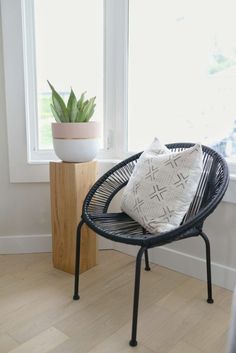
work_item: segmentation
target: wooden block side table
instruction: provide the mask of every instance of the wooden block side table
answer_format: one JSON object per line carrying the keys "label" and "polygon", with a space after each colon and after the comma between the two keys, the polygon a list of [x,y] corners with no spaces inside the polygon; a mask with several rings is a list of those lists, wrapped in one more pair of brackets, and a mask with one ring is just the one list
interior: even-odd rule
{"label": "wooden block side table", "polygon": [[[53,259],[53,264],[55,268],[74,274],[75,264],[76,230],[81,217],[82,207],[85,196],[94,183],[96,178],[97,166],[95,161],[80,163],[50,162],[50,182],[51,204],[52,237]],[[97,245],[96,234],[84,224],[82,228],[80,266],[80,272],[84,272],[97,264]]]}

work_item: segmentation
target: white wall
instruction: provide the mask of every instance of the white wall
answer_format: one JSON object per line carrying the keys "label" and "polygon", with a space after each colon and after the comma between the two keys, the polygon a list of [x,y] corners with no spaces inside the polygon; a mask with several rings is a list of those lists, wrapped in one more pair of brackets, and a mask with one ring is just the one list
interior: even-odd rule
{"label": "white wall", "polygon": [[[18,243],[15,235],[33,235],[50,234],[51,230],[50,219],[50,201],[49,184],[45,183],[24,183],[10,184],[9,179],[8,152],[7,147],[6,114],[5,106],[4,73],[2,50],[1,18],[0,21],[0,196],[0,249],[3,243],[1,240],[12,239],[11,246]],[[207,220],[205,230],[210,238],[212,246],[213,276],[214,282],[231,289],[236,282],[236,204],[222,203],[211,217]],[[174,244],[168,245],[167,249],[152,251],[151,258],[153,261],[180,271],[194,275],[200,278],[204,278],[205,274],[204,264],[202,260],[204,257],[204,248],[201,239],[191,239],[178,242]],[[134,253],[129,247],[124,248],[116,245],[116,248],[127,252]],[[21,250],[23,253],[27,240],[21,244],[25,244]]]}
{"label": "white wall", "polygon": [[3,55],[2,42],[1,19],[0,20],[0,201],[0,236],[30,234],[41,234],[50,233],[50,204],[49,185],[47,184],[32,183],[28,184],[11,184],[9,181],[9,168],[7,142],[6,117],[5,101],[4,78]]}

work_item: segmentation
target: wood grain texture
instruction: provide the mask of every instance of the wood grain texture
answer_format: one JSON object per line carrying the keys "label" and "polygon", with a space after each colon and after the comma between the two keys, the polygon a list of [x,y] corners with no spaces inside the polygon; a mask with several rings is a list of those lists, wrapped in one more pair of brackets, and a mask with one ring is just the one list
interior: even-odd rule
{"label": "wood grain texture", "polygon": [[9,352],[11,353],[46,353],[50,351],[68,339],[68,337],[64,334],[53,327],[52,327],[47,330],[34,337],[30,340],[20,345],[14,349]]}
{"label": "wood grain texture", "polygon": [[2,353],[6,353],[13,349],[14,348],[18,346],[17,342],[7,334],[0,334],[0,352]]}
{"label": "wood grain texture", "polygon": [[[95,161],[84,163],[76,163],[50,162],[50,179],[51,201],[52,240],[53,246],[53,263],[56,268],[74,274],[76,235],[76,229],[80,220],[84,198],[96,179],[97,165]],[[97,242],[95,233],[84,224],[82,228],[81,249],[81,260],[80,264],[81,273],[96,265],[97,261]]]}
{"label": "wood grain texture", "polygon": [[134,348],[129,346],[131,323],[135,262],[133,257],[114,251],[99,251],[99,264],[81,275],[80,288],[80,301],[72,301],[73,283],[73,278],[71,274],[59,271],[52,266],[51,254],[0,255],[0,306],[1,310],[0,321],[0,353],[133,353],[226,353],[232,292],[213,285],[214,304],[210,305],[205,302],[206,288],[206,283],[171,270],[155,265],[151,265],[151,271],[147,273],[142,265],[139,320],[138,325],[138,346]]}

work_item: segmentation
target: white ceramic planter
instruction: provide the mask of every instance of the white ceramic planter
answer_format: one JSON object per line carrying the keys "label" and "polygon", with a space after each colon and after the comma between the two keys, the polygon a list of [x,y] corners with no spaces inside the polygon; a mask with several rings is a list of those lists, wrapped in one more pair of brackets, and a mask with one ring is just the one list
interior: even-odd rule
{"label": "white ceramic planter", "polygon": [[100,124],[97,122],[89,122],[87,123],[52,123],[53,146],[56,154],[62,161],[67,162],[87,162],[93,160],[96,156],[98,152],[99,148]]}

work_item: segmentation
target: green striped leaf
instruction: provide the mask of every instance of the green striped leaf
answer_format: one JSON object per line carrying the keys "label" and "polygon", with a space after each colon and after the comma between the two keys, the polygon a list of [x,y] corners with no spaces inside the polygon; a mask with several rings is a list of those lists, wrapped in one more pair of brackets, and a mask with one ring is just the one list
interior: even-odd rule
{"label": "green striped leaf", "polygon": [[71,92],[68,101],[67,105],[67,109],[69,117],[69,121],[71,122],[75,122],[76,120],[76,116],[78,111],[77,106],[77,100],[75,95],[72,89],[71,88]]}
{"label": "green striped leaf", "polygon": [[85,117],[84,121],[87,122],[89,121],[92,116],[94,112],[95,105],[94,102],[96,98],[97,97],[94,97],[90,99],[87,104],[84,111],[85,111]]}
{"label": "green striped leaf", "polygon": [[57,123],[58,121],[60,124],[61,120],[60,116],[58,116],[57,112],[55,110],[53,105],[51,104],[50,103],[51,110],[54,117]]}
{"label": "green striped leaf", "polygon": [[67,109],[64,101],[54,88],[50,83],[51,82],[47,81],[52,91],[52,101],[54,109],[60,119],[61,122],[69,122],[69,117]]}
{"label": "green striped leaf", "polygon": [[52,91],[52,102],[51,107],[52,113],[55,118],[57,122],[88,122],[94,113],[95,106],[96,106],[95,102],[96,96],[90,99],[85,101],[85,96],[86,92],[82,93],[78,101],[72,88],[71,89],[69,97],[66,105],[63,99],[53,86],[49,81],[47,81]]}
{"label": "green striped leaf", "polygon": [[78,101],[77,106],[79,110],[82,109],[82,108],[84,104],[84,99],[86,92],[86,91],[82,93],[79,100]]}

